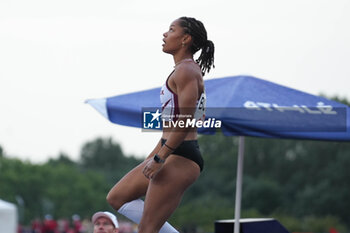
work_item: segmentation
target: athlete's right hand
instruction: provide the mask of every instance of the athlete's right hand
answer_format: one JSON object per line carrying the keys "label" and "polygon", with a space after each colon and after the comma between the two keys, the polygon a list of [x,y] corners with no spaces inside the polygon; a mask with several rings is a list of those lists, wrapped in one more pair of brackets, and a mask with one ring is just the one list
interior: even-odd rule
{"label": "athlete's right hand", "polygon": [[146,178],[150,179],[154,178],[161,168],[163,164],[161,163],[156,163],[152,157],[146,164],[143,170],[143,174],[144,174]]}

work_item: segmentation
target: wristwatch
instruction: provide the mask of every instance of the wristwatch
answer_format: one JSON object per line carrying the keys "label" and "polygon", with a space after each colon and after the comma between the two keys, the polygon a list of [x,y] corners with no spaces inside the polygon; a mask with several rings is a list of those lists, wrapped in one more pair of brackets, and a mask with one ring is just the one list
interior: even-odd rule
{"label": "wristwatch", "polygon": [[156,163],[164,163],[165,161],[163,158],[162,160],[158,154],[155,154],[153,158]]}

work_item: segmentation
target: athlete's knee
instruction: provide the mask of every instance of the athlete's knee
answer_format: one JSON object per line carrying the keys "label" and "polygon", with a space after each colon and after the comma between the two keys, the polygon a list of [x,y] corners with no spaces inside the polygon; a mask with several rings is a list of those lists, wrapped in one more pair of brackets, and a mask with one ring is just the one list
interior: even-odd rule
{"label": "athlete's knee", "polygon": [[119,210],[119,208],[125,203],[121,200],[122,199],[117,197],[119,196],[115,193],[111,191],[107,194],[106,198],[107,202],[114,208],[112,209],[118,210]]}

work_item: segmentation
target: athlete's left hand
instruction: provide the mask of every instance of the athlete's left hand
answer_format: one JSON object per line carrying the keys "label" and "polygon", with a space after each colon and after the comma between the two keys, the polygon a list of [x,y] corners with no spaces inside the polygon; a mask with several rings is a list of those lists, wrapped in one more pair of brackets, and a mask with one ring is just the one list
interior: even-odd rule
{"label": "athlete's left hand", "polygon": [[151,158],[146,164],[143,170],[143,174],[144,174],[146,178],[150,179],[154,178],[159,171],[161,169],[163,164],[155,162],[153,158]]}

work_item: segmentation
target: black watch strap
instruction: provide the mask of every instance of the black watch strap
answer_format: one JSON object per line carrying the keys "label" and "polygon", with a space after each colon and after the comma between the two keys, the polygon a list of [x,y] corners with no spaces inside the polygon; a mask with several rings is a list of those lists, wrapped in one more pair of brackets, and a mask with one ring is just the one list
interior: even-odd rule
{"label": "black watch strap", "polygon": [[153,158],[156,163],[164,163],[165,161],[163,158],[162,160],[158,154],[155,154]]}

